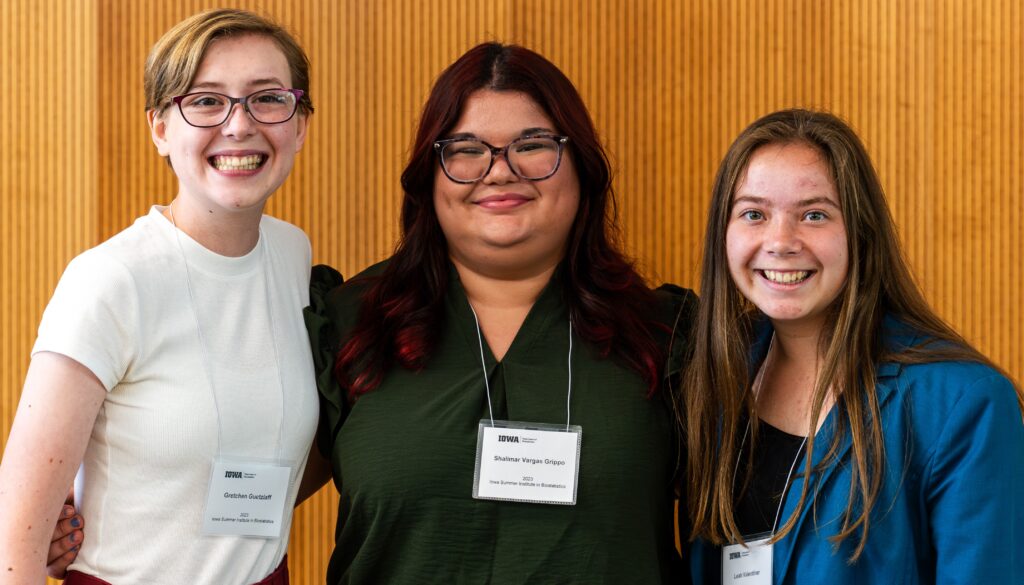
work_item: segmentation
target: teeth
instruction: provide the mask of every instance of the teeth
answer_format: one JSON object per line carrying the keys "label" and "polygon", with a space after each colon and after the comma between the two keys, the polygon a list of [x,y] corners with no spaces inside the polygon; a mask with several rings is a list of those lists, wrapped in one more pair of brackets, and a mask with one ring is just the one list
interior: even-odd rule
{"label": "teeth", "polygon": [[258,155],[235,156],[216,156],[212,157],[212,164],[219,170],[254,170],[259,167],[263,160],[263,155]]}
{"label": "teeth", "polygon": [[773,282],[784,284],[791,284],[803,281],[809,276],[810,272],[808,271],[785,271],[787,272],[768,270],[764,270],[763,273],[767,279]]}

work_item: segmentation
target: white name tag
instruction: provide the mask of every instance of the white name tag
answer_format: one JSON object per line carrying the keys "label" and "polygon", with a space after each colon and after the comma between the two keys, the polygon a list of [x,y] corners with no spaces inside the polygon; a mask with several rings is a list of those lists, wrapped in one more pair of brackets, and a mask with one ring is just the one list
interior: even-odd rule
{"label": "white name tag", "polygon": [[768,544],[769,536],[753,540],[746,540],[746,547],[739,544],[725,545],[722,550],[722,584],[750,585],[771,585],[772,581],[773,559],[773,544]]}
{"label": "white name tag", "polygon": [[574,505],[576,501],[582,427],[575,425],[567,427],[563,425],[501,421],[483,420],[479,425],[473,494],[474,498],[550,504]]}
{"label": "white name tag", "polygon": [[285,506],[287,498],[291,472],[291,466],[221,458],[213,462],[212,475],[203,518],[203,535],[228,535],[279,538],[282,530]]}

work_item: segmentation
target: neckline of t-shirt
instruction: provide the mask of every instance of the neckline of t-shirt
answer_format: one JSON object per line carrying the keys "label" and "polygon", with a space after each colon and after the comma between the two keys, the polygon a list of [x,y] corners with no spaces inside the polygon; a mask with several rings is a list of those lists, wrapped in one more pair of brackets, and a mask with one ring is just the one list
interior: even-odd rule
{"label": "neckline of t-shirt", "polygon": [[178,247],[178,242],[191,270],[196,270],[208,275],[219,277],[242,277],[258,271],[263,265],[263,232],[261,228],[259,239],[251,251],[242,256],[236,257],[225,256],[209,250],[186,233],[172,224],[170,220],[163,212],[166,206],[153,205],[148,216],[169,238],[174,249]]}
{"label": "neckline of t-shirt", "polygon": [[765,431],[765,436],[770,436],[780,441],[783,441],[788,444],[790,443],[795,444],[801,443],[806,437],[801,435],[794,435],[779,428],[759,417],[760,424]]}

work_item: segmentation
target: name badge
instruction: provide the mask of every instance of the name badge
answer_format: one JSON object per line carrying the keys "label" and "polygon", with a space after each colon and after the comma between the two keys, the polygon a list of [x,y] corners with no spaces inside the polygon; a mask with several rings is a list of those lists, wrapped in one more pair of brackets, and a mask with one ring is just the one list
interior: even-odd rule
{"label": "name badge", "polygon": [[206,535],[228,535],[270,538],[279,538],[283,527],[284,514],[291,474],[291,466],[222,458],[213,461],[211,480],[204,513],[202,533]]}
{"label": "name badge", "polygon": [[746,546],[739,544],[725,545],[722,550],[722,585],[728,584],[747,585],[771,585],[772,581],[773,561],[773,544],[769,544],[770,535],[757,535],[746,541]]}
{"label": "name badge", "polygon": [[473,493],[473,498],[549,504],[574,505],[576,501],[582,427],[551,424],[494,421],[482,420],[479,425]]}

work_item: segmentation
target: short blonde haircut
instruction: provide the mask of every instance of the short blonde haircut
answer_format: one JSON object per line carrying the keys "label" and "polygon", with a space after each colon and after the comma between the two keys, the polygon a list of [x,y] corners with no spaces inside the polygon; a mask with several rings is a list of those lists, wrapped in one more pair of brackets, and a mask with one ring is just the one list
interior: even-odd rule
{"label": "short blonde haircut", "polygon": [[247,11],[232,9],[217,9],[196,14],[180,22],[163,35],[151,49],[145,65],[144,84],[147,110],[161,111],[169,105],[172,97],[187,93],[193,82],[208,47],[218,39],[234,35],[252,34],[267,36],[276,43],[286,58],[289,65],[293,88],[304,91],[298,105],[300,113],[307,115],[314,112],[309,90],[309,61],[304,51],[291,34],[279,25],[261,16]]}

